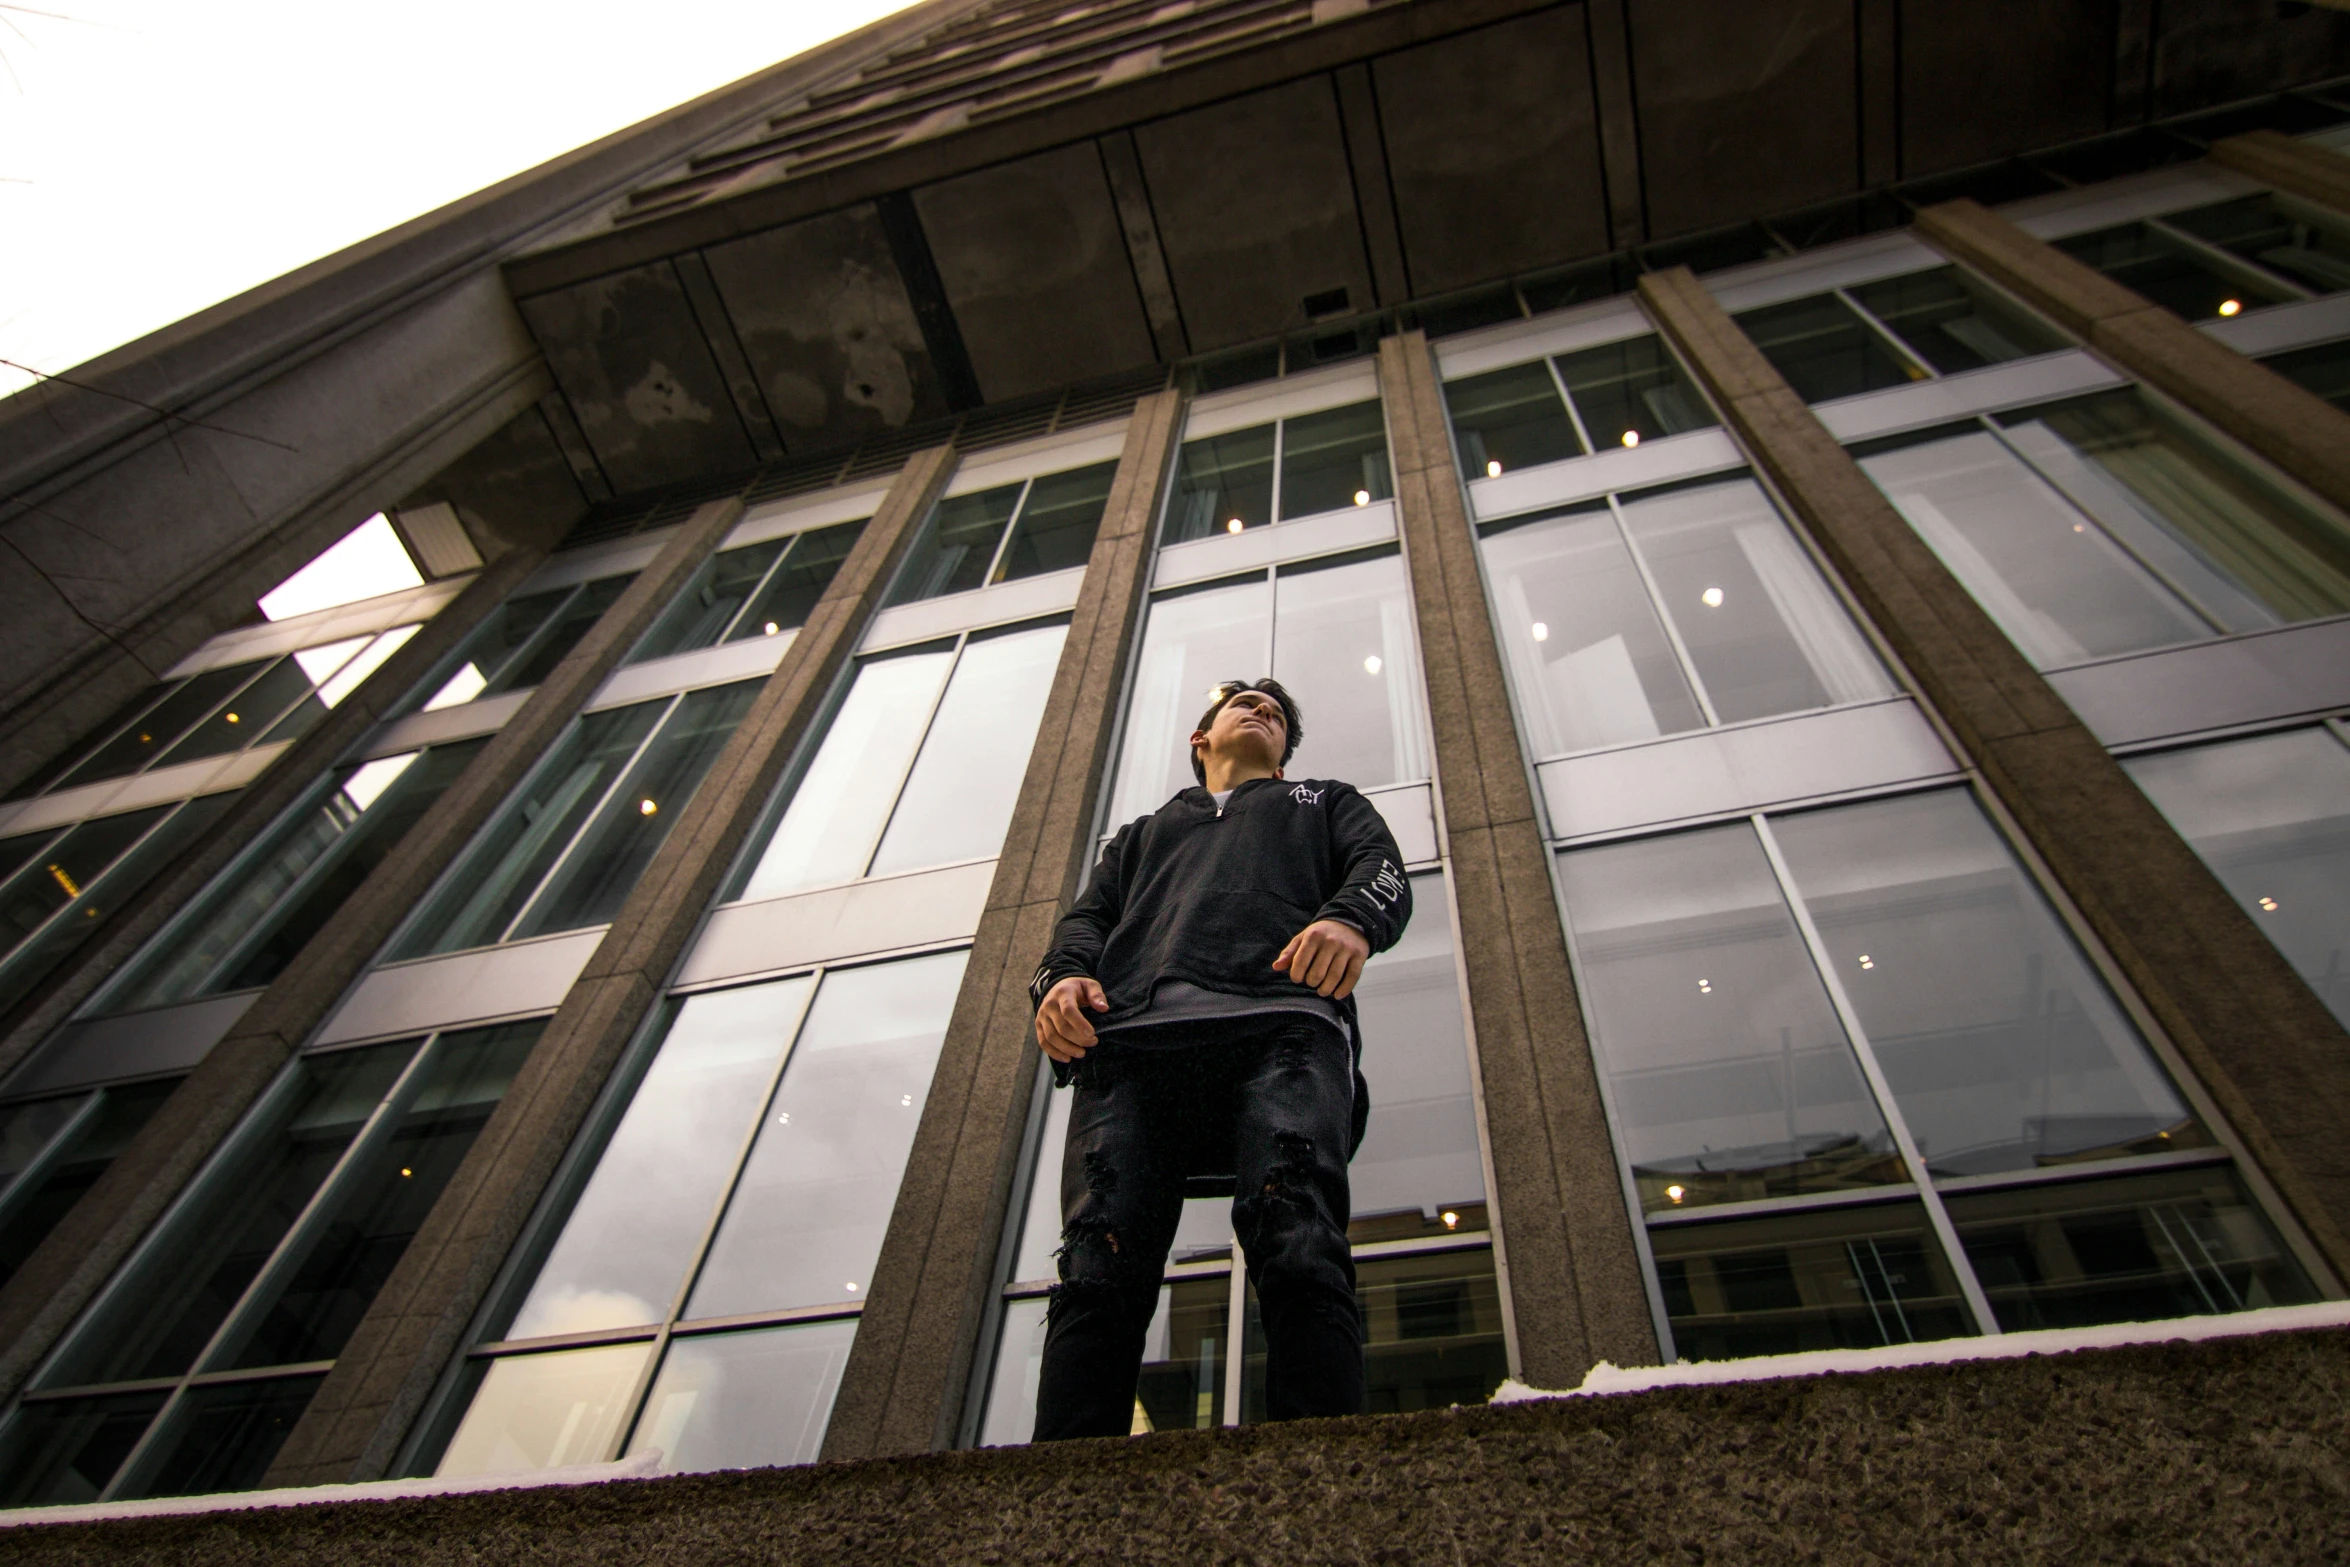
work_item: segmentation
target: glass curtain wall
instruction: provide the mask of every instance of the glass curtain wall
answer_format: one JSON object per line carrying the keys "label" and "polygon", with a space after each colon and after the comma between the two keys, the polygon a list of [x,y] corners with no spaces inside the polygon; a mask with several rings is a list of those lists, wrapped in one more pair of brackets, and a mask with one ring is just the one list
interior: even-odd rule
{"label": "glass curtain wall", "polygon": [[433,711],[538,685],[578,643],[635,579],[632,571],[568,586],[517,594],[490,615],[421,687],[426,694],[418,710]]}
{"label": "glass curtain wall", "polygon": [[2224,319],[2261,306],[2333,293],[2350,286],[2350,220],[2280,192],[2270,192],[2098,230],[2054,241],[2060,249],[2189,321]]}
{"label": "glass curtain wall", "polygon": [[859,519],[722,551],[706,562],[628,656],[630,665],[711,646],[764,637],[778,637],[803,625],[870,519]]}
{"label": "glass curtain wall", "polygon": [[894,605],[966,591],[1048,572],[1081,568],[1089,558],[1117,467],[1112,461],[941,499],[911,546],[886,603]]}
{"label": "glass curtain wall", "polygon": [[252,1488],[256,1485],[529,1053],[544,1023],[536,1021],[303,1056],[288,1066],[51,1355],[0,1426],[0,1498],[7,1506],[81,1502]]}
{"label": "glass curtain wall", "polygon": [[1161,544],[1180,543],[1391,499],[1393,484],[1381,403],[1374,399],[1183,442],[1178,455],[1174,488],[1162,525]]}
{"label": "glass curtain wall", "polygon": [[671,1002],[648,1032],[643,1064],[574,1153],[575,1172],[561,1183],[466,1368],[462,1413],[435,1471],[444,1477],[515,1472],[656,1452],[665,1472],[812,1462],[816,1458],[968,955],[955,951],[693,995]]}
{"label": "glass curtain wall", "polygon": [[179,1078],[118,1085],[0,1106],[0,1283],[13,1275],[70,1209],[106,1170],[121,1150],[178,1086]]}
{"label": "glass curtain wall", "polygon": [[1444,383],[1462,474],[1471,480],[1612,449],[1636,447],[1641,441],[1716,425],[1711,410],[1658,338],[1651,334]]}
{"label": "glass curtain wall", "polygon": [[1737,323],[1805,402],[1820,402],[2036,355],[2069,346],[2058,334],[1955,266],[1948,266],[1843,288],[1738,314]]}

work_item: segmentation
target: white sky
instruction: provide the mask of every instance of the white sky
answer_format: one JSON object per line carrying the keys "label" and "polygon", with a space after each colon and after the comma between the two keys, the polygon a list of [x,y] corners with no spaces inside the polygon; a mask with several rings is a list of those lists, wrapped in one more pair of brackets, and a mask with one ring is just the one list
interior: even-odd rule
{"label": "white sky", "polygon": [[[213,303],[897,10],[902,0],[666,0],[657,7],[592,0],[415,0],[399,5],[313,0],[0,0],[0,281],[0,358],[56,374]],[[0,396],[21,389],[31,377],[0,365]]]}

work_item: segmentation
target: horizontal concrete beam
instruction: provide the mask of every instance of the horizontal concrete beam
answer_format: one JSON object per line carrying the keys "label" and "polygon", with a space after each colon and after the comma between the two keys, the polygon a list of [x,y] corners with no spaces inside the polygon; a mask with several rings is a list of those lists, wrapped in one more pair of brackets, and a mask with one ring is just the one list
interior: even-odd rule
{"label": "horizontal concrete beam", "polygon": [[2212,146],[2209,159],[2287,193],[2350,214],[2350,157],[2330,148],[2268,129],[2223,139]]}

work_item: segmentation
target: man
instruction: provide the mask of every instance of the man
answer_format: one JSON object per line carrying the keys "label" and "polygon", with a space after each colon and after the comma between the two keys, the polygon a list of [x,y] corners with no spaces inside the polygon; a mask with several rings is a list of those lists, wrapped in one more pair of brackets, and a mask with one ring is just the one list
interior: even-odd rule
{"label": "man", "polygon": [[1350,1213],[1347,1167],[1369,1115],[1352,994],[1368,955],[1397,941],[1411,913],[1400,853],[1378,812],[1346,782],[1283,779],[1303,732],[1297,704],[1274,680],[1222,683],[1189,740],[1198,784],[1119,832],[1103,852],[1088,889],[1061,923],[1031,987],[1037,1037],[1059,1080],[1075,1087],[1061,1180],[1064,1246],[1048,1316],[1035,1435],[1040,1441],[1130,1432],[1139,1365],[1189,1178],[1231,1176],[1234,1182],[1233,1224],[1260,1300],[1268,1344],[1267,1403],[1272,1419],[1360,1413],[1366,1401],[1363,1331],[1346,1232]]}

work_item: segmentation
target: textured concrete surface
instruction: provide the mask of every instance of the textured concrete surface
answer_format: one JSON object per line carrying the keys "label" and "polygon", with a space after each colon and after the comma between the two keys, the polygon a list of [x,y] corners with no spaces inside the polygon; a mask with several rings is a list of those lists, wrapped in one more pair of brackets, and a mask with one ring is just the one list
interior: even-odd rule
{"label": "textured concrete surface", "polygon": [[1904,667],[1907,683],[1936,713],[2041,858],[2337,1273],[2350,1273],[2350,1154],[2339,1133],[2350,1112],[2350,1036],[2139,789],[1685,268],[1642,278],[1642,301],[1711,393],[1729,427],[1823,551]]}
{"label": "textured concrete surface", "polygon": [[2223,139],[2212,146],[2211,160],[2286,192],[2344,212],[2350,212],[2350,157],[2330,148],[2273,131],[2264,130]]}
{"label": "textured concrete surface", "polygon": [[[952,448],[935,447],[912,456],[629,895],[511,1086],[374,1300],[272,1466],[267,1486],[376,1479],[387,1471],[625,1048],[639,1030],[781,772],[826,700],[912,539],[953,469]],[[703,508],[732,524],[741,504],[730,500]]]}
{"label": "textured concrete surface", "polygon": [[1815,1563],[2318,1564],[2350,1556],[2350,1331],[2335,1330],[2094,1351],[2029,1359],[1029,1448],[961,1452],[558,1489],[10,1530],[8,1559],[34,1564],[397,1563],[993,1563],[1095,1560],[1217,1563]]}
{"label": "textured concrete surface", "polygon": [[1485,596],[1435,366],[1422,333],[1385,339],[1378,360],[1397,480],[1398,507],[1427,682],[1440,834],[1447,846],[1499,1214],[1498,1255],[1504,1267],[1523,1377],[1537,1385],[1572,1386],[1602,1358],[1624,1366],[1653,1364],[1658,1353],[1628,1212],[1567,954],[1540,824]]}
{"label": "textured concrete surface", "polygon": [[1180,393],[1164,392],[1142,399],[1129,420],[1127,437],[922,1114],[826,1435],[826,1457],[929,1451],[955,1442],[988,1305],[1039,1065],[1026,986],[1092,855],[1095,816],[1153,548],[1153,532],[1184,409]]}

